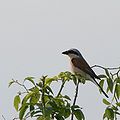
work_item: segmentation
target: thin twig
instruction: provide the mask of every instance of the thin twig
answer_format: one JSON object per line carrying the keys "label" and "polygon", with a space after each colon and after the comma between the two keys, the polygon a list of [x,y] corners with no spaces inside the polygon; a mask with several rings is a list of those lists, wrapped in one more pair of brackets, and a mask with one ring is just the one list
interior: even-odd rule
{"label": "thin twig", "polygon": [[114,91],[113,98],[115,98],[116,103],[118,103],[117,96],[116,98],[115,89]]}
{"label": "thin twig", "polygon": [[43,111],[43,115],[45,115],[45,97],[44,99],[45,95],[45,78],[47,77],[43,76],[42,80],[41,78],[42,82],[42,99]]}
{"label": "thin twig", "polygon": [[16,80],[17,81],[13,81],[16,83],[21,86],[25,89],[28,94],[29,92],[25,85],[20,83]]}
{"label": "thin twig", "polygon": [[[78,79],[78,82],[76,86],[75,95],[73,103],[73,107],[76,103],[76,102],[78,94],[79,83],[80,83]],[[75,120],[73,119],[74,117],[73,113],[72,112],[71,119],[72,120]]]}
{"label": "thin twig", "polygon": [[59,91],[57,95],[58,98],[61,93],[64,87],[64,85],[66,81],[64,80],[62,80],[62,83]]}
{"label": "thin twig", "polygon": [[43,106],[45,109],[45,104],[44,93],[45,91],[44,86],[44,82],[43,82],[42,95],[42,100]]}
{"label": "thin twig", "polygon": [[6,119],[3,114],[2,117],[4,120],[6,120]]}
{"label": "thin twig", "polygon": [[90,68],[98,67],[104,69],[113,70],[120,69],[120,67],[113,67],[109,68],[98,65],[94,65]]}

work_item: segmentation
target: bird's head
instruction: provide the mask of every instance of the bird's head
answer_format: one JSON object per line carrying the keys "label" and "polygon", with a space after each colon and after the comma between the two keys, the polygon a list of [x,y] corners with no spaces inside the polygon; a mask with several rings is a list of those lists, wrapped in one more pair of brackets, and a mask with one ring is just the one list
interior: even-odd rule
{"label": "bird's head", "polygon": [[70,49],[61,53],[67,55],[72,59],[73,58],[79,57],[82,57],[81,53],[76,49]]}

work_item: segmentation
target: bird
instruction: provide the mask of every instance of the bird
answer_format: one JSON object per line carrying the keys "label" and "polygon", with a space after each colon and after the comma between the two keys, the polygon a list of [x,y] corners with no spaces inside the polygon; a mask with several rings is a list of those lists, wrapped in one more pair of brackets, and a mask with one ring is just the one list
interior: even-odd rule
{"label": "bird", "polygon": [[97,85],[104,95],[108,98],[108,96],[104,91],[101,86],[100,86],[96,80],[97,79],[99,79],[100,81],[100,79],[92,69],[86,61],[82,55],[79,51],[80,50],[78,50],[74,48],[67,50],[63,52],[62,53],[62,54],[67,55],[69,56],[71,65],[72,72],[78,74],[82,76],[87,80],[93,81],[92,82],[96,85]]}

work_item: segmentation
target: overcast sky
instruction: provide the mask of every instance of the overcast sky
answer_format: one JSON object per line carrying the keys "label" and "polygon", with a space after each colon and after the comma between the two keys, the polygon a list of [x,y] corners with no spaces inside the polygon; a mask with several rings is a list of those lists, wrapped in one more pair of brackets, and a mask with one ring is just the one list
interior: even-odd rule
{"label": "overcast sky", "polygon": [[[67,56],[62,56],[61,52],[67,49],[72,48],[78,48],[81,52],[90,65],[98,64],[107,67],[115,67],[120,66],[120,4],[119,0],[79,0],[5,0],[0,1],[0,62],[0,118],[2,119],[1,115],[5,116],[6,120],[12,120],[17,114],[13,107],[13,98],[19,88],[15,87],[8,88],[9,81],[13,78],[22,81],[25,77],[29,76],[33,76],[38,78],[42,75],[46,75],[53,76],[57,74],[62,71],[70,70]],[[80,85],[79,96],[77,103],[82,107],[86,117],[86,120],[102,120],[102,114],[105,107],[102,102],[104,96],[99,94],[98,88],[94,85],[89,82],[84,85]],[[70,95],[73,95],[74,91],[73,85],[68,83],[66,87],[65,93],[69,92]],[[98,70],[95,72],[99,74]]]}

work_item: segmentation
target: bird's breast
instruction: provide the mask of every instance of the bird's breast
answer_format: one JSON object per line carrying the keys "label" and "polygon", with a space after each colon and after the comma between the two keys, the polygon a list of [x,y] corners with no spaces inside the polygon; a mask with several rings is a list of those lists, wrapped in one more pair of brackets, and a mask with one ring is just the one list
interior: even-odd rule
{"label": "bird's breast", "polygon": [[74,73],[80,74],[82,76],[87,80],[91,80],[91,79],[90,75],[89,75],[80,69],[74,66],[72,62],[70,62],[71,66],[71,71]]}
{"label": "bird's breast", "polygon": [[71,71],[74,73],[82,73],[82,71],[76,67],[74,66],[72,62],[70,62],[71,67]]}

